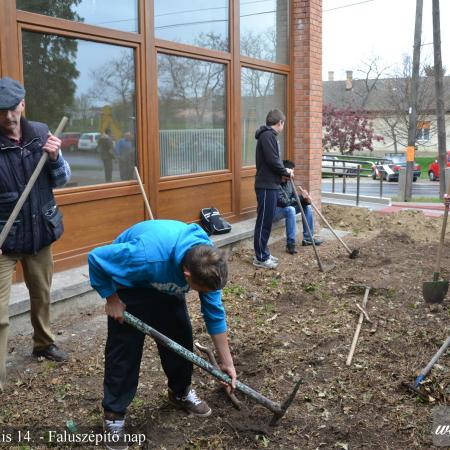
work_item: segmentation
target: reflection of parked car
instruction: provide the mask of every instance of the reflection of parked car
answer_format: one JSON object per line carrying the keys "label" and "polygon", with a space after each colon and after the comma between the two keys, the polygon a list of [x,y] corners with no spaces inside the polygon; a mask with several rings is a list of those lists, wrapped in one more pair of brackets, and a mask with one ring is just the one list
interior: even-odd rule
{"label": "reflection of parked car", "polygon": [[332,174],[333,172],[339,176],[341,176],[344,174],[350,174],[357,173],[358,164],[353,163],[343,160],[339,160],[337,157],[333,156],[324,155],[322,159],[322,173],[327,173]]}
{"label": "reflection of parked car", "polygon": [[95,150],[97,149],[99,137],[101,136],[101,133],[97,132],[91,132],[89,133],[83,133],[80,137],[78,143],[78,149],[81,150],[88,151]]}
{"label": "reflection of parked car", "polygon": [[[402,154],[392,156],[388,159],[383,159],[375,162],[372,167],[372,177],[374,180],[382,176],[384,180],[389,182],[394,181],[398,181],[399,176],[399,172],[402,168],[406,167],[406,155]],[[413,171],[413,182],[417,181],[421,174],[421,166],[414,162]]]}
{"label": "reflection of parked car", "polygon": [[[439,167],[438,158],[437,156],[435,161],[429,165],[428,170],[428,174],[429,178],[431,181],[435,181],[439,179]],[[447,161],[447,167],[450,167],[450,151],[447,151],[447,157],[446,155]]]}
{"label": "reflection of parked car", "polygon": [[76,132],[66,132],[61,134],[61,149],[63,150],[67,150],[72,152],[78,149],[78,142],[80,138],[81,134],[82,133]]}

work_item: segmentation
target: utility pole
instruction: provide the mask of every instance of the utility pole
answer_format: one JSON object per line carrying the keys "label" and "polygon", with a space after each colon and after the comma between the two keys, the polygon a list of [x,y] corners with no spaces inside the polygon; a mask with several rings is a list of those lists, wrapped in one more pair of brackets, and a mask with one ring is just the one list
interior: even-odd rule
{"label": "utility pole", "polygon": [[407,158],[406,169],[406,178],[405,189],[403,193],[403,197],[405,201],[410,201],[412,194],[412,186],[414,159],[415,147],[417,132],[417,97],[419,76],[421,44],[422,24],[423,0],[416,0],[415,30],[414,35],[413,61],[410,99],[409,115],[408,138]]}
{"label": "utility pole", "polygon": [[436,107],[438,138],[438,154],[439,168],[440,190],[440,196],[442,199],[444,194],[446,191],[445,175],[446,161],[446,139],[445,118],[444,101],[443,78],[442,60],[441,53],[440,13],[440,9],[439,0],[433,0],[432,5],[433,27],[434,68],[435,84]]}

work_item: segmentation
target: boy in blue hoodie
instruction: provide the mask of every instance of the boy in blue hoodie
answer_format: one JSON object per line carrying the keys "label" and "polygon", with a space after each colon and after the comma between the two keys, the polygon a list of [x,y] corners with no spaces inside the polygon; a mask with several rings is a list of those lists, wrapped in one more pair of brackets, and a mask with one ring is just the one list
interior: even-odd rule
{"label": "boy in blue hoodie", "polygon": [[[88,256],[91,285],[106,301],[105,310],[108,316],[108,334],[105,351],[104,397],[103,402],[105,432],[123,436],[125,424],[125,413],[137,390],[140,365],[145,334],[123,323],[123,314],[126,310],[189,350],[193,349],[192,329],[185,300],[185,293],[192,289],[199,292],[203,317],[218,354],[221,369],[231,377],[233,388],[236,380],[236,373],[228,344],[225,313],[221,299],[221,290],[226,283],[228,272],[226,260],[222,251],[216,248],[200,226],[169,220],[153,220],[136,224],[118,236],[113,243],[93,250]],[[206,416],[212,414],[209,406],[197,396],[196,392],[191,388],[192,364],[166,348],[157,344],[162,366],[168,379],[169,400],[193,415]],[[127,449],[126,443],[122,442],[106,448]]]}

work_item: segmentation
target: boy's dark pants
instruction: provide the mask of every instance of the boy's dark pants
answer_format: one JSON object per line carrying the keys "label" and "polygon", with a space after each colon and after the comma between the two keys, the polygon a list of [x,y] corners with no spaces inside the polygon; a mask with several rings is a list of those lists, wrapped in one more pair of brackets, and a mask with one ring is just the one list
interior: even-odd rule
{"label": "boy's dark pants", "polygon": [[[121,324],[108,316],[108,334],[105,352],[104,397],[102,405],[105,410],[119,414],[125,414],[127,408],[133,399],[137,389],[145,334],[127,324]],[[120,298],[126,305],[126,311],[135,316],[189,350],[193,351],[192,329],[184,295],[168,295],[153,289],[142,288],[119,289],[118,294]],[[187,387],[191,384],[192,370],[192,364],[165,347],[157,344],[161,362],[164,371],[168,379],[168,386],[177,396],[184,394]]]}
{"label": "boy's dark pants", "polygon": [[260,261],[264,261],[268,259],[270,255],[268,247],[268,243],[276,210],[278,195],[278,189],[268,189],[256,188],[257,206],[257,215],[254,233],[254,249],[256,258]]}

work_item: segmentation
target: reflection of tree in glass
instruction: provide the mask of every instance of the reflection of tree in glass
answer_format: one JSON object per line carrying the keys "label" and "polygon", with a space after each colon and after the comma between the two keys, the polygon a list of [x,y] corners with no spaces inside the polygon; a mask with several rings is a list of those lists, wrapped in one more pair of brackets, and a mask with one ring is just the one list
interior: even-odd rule
{"label": "reflection of tree in glass", "polygon": [[81,3],[82,0],[17,0],[17,8],[23,10],[55,17],[82,22],[84,19],[71,9]]}
{"label": "reflection of tree in glass", "polygon": [[227,38],[219,34],[212,32],[207,33],[200,33],[198,37],[194,41],[194,45],[201,47],[207,48],[213,50],[224,51],[228,51],[228,42]]}
{"label": "reflection of tree in glass", "polygon": [[241,54],[250,57],[275,62],[276,60],[276,56],[275,51],[277,43],[277,37],[275,29],[272,27],[263,32],[257,32],[249,31],[241,34],[240,44],[241,50]]}
{"label": "reflection of tree in glass", "polygon": [[112,107],[112,115],[115,120],[125,125],[124,129],[127,128],[130,117],[135,115],[135,109],[134,105],[135,101],[135,66],[133,49],[125,49],[120,52],[117,58],[112,59],[95,70],[91,70],[90,75],[93,82],[93,86],[89,92],[90,97],[98,101],[104,102]]}
{"label": "reflection of tree in glass", "polygon": [[26,115],[32,119],[47,123],[52,128],[56,127],[62,117],[72,106],[76,89],[76,84],[74,80],[78,78],[79,72],[76,67],[77,48],[78,44],[76,40],[52,35],[24,31],[22,42],[25,87],[27,91],[26,100]]}
{"label": "reflection of tree in glass", "polygon": [[[160,54],[158,58],[158,81],[159,101],[164,104],[164,108],[160,108],[167,117],[167,121],[160,117],[161,124],[170,122],[177,115],[176,111],[183,111],[187,114],[194,112],[196,124],[201,127],[205,120],[206,112],[214,111],[224,113],[225,70],[222,64],[213,63],[181,57]],[[224,118],[219,117],[222,127]]]}

